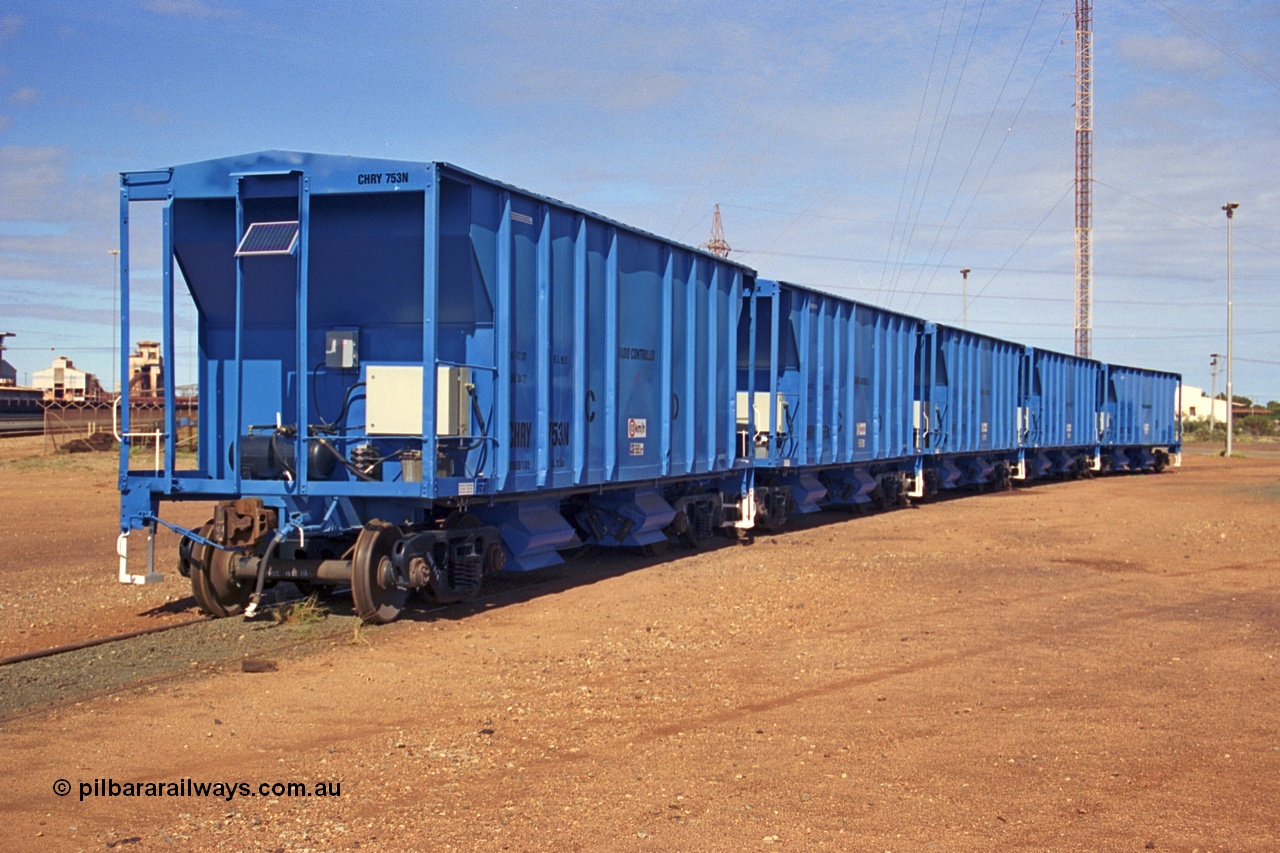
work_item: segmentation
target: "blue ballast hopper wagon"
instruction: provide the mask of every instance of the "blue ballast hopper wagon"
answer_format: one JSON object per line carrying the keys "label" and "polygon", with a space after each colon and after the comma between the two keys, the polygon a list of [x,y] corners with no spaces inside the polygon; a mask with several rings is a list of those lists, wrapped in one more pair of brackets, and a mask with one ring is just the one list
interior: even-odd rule
{"label": "blue ballast hopper wagon", "polygon": [[[442,602],[468,597],[490,571],[536,568],[560,562],[559,550],[581,542],[642,547],[664,540],[672,523],[690,539],[741,522],[750,466],[736,458],[737,426],[732,381],[744,291],[755,283],[751,269],[450,166],[280,152],[267,152],[121,176],[122,335],[129,340],[129,208],[134,201],[163,203],[163,357],[172,365],[175,280],[180,273],[198,310],[200,441],[194,469],[179,469],[170,406],[159,471],[130,471],[128,405],[122,406],[122,530],[155,527],[162,500],[220,500],[210,523],[186,534],[179,563],[205,611],[229,616],[249,606],[266,582],[285,578],[304,586],[350,581],[360,616],[375,622],[395,618],[409,589],[425,589]],[[167,370],[165,399],[173,400],[173,370]]]}
{"label": "blue ballast hopper wagon", "polygon": [[1181,426],[1178,414],[1181,410],[1181,377],[1177,374],[1111,364],[1102,366],[1098,413],[1100,456],[1094,467],[1108,471],[1161,471],[1171,462],[1170,447],[1175,454],[1181,439]]}
{"label": "blue ballast hopper wagon", "polygon": [[[121,581],[157,580],[151,550],[145,575],[128,571],[127,532],[167,525],[183,534],[178,564],[204,610],[216,616],[254,613],[266,584],[285,580],[304,589],[350,583],[358,615],[370,622],[392,621],[415,589],[445,603],[473,596],[491,572],[548,567],[576,544],[650,549],[674,538],[696,548],[716,533],[780,528],[792,512],[898,504],[957,487],[1006,487],[1018,479],[1161,469],[1178,453],[1177,376],[1066,356],[934,323],[788,283],[762,279],[747,267],[445,164],[266,152],[121,175],[122,338],[131,339],[130,212],[134,202],[161,205],[161,319],[165,412],[162,430],[131,432],[127,388],[121,401]],[[190,462],[176,453],[175,319],[180,282],[185,283],[197,317],[199,418],[197,455]],[[215,501],[213,516],[196,531],[160,519],[167,501]],[[151,440],[157,445],[152,468],[132,470],[130,450]]]}
{"label": "blue ballast hopper wagon", "polygon": [[789,283],[759,279],[749,293],[746,317],[754,324],[738,347],[750,370],[739,371],[739,387],[753,386],[754,405],[746,406],[747,393],[739,391],[739,423],[752,438],[758,523],[776,529],[790,511],[811,512],[821,506],[849,508],[871,503],[889,505],[906,496],[920,470],[917,389],[919,341],[923,320]]}

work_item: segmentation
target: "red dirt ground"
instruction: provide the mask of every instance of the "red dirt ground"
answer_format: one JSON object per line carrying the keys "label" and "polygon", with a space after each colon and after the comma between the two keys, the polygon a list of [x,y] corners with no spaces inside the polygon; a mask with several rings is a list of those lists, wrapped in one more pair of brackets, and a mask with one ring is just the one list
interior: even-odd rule
{"label": "red dirt ground", "polygon": [[[177,536],[162,527],[157,537],[156,564],[167,575],[164,584],[130,587],[117,582],[116,540],[119,530],[118,457],[112,454],[37,455],[44,439],[6,439],[0,443],[0,494],[6,495],[5,512],[0,513],[0,576],[8,593],[0,603],[0,657],[191,618],[198,615],[189,585],[176,571]],[[166,518],[187,526],[197,526],[211,515],[206,504],[166,508]],[[141,571],[145,568],[146,535],[138,531],[130,536],[131,570]]]}
{"label": "red dirt ground", "polygon": [[[1243,449],[1248,457],[1229,461],[1189,453],[1183,468],[1162,474],[1046,484],[866,517],[823,516],[789,532],[628,571],[584,574],[588,582],[456,618],[425,613],[281,660],[277,672],[246,674],[236,666],[7,721],[0,730],[1,799],[11,849],[238,850],[720,850],[813,848],[880,851],[1093,850],[1274,851],[1280,840],[1280,719],[1276,689],[1280,651],[1280,458]],[[155,588],[116,586],[114,469],[102,461],[71,462],[0,463],[7,512],[0,522],[5,585],[2,654],[186,616],[189,590],[172,571],[172,542],[160,548],[169,581]],[[339,782],[340,797],[79,797],[80,784],[99,778],[125,782]],[[72,784],[65,798],[51,790],[59,778]],[[198,524],[202,510],[174,519]]]}

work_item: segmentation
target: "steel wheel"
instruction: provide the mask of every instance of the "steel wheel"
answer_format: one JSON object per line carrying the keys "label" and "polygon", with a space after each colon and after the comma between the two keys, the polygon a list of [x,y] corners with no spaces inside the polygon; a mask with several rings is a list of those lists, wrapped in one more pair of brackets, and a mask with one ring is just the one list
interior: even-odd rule
{"label": "steel wheel", "polygon": [[683,518],[677,526],[679,539],[688,547],[695,550],[703,548],[711,539],[712,527],[707,523],[703,516],[709,511],[696,504],[690,502],[680,514]]}
{"label": "steel wheel", "polygon": [[[192,575],[192,566],[207,560],[208,555],[204,552],[211,550],[208,546],[188,537],[184,536],[179,544],[178,553],[178,570],[181,576],[189,579]],[[209,520],[202,526],[197,531],[200,536],[208,538],[213,528],[213,521]]]}
{"label": "steel wheel", "polygon": [[[201,609],[212,616],[220,618],[238,615],[243,612],[253,591],[251,583],[232,578],[232,567],[238,555],[234,552],[228,551],[197,543],[191,549],[190,569],[193,593]],[[212,525],[208,524],[200,530],[202,536],[207,536],[212,530]]]}
{"label": "steel wheel", "polygon": [[384,624],[396,620],[408,597],[408,589],[394,586],[394,573],[390,564],[390,558],[395,545],[403,536],[397,525],[380,520],[373,520],[368,523],[357,538],[352,559],[352,594],[357,614],[365,623]]}

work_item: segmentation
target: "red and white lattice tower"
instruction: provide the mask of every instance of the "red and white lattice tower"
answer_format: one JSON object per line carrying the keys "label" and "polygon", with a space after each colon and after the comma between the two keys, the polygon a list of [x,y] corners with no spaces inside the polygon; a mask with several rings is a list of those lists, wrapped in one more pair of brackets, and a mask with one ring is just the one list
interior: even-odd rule
{"label": "red and white lattice tower", "polygon": [[713,220],[710,238],[698,246],[721,258],[728,258],[731,251],[730,247],[725,238],[719,205],[717,203],[714,208]]}
{"label": "red and white lattice tower", "polygon": [[1092,356],[1092,264],[1093,242],[1092,228],[1093,214],[1092,183],[1093,81],[1092,0],[1076,0],[1076,73],[1075,180],[1075,355],[1085,357]]}

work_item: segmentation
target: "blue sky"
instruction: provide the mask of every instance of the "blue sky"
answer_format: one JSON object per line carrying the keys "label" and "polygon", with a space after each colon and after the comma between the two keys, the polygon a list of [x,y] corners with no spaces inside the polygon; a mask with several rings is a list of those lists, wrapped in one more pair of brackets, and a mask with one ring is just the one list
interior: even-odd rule
{"label": "blue sky", "polygon": [[[227,0],[11,1],[0,8],[0,331],[15,332],[6,356],[23,377],[62,353],[100,376],[110,377],[117,173],[272,148],[449,162],[695,245],[707,238],[713,204],[720,203],[733,255],[768,277],[789,280],[947,323],[961,322],[961,267],[969,267],[970,328],[1069,353],[1073,345],[1074,4],[961,0],[888,4],[638,3],[231,2]],[[1186,383],[1209,387],[1209,354],[1226,349],[1226,201],[1241,203],[1234,224],[1235,389],[1262,400],[1280,399],[1280,12],[1275,2],[1135,2],[1099,3],[1095,11],[1094,355],[1100,359],[1182,372]],[[159,264],[153,240],[136,273],[141,292]],[[179,361],[190,351],[189,315],[181,315]]]}

